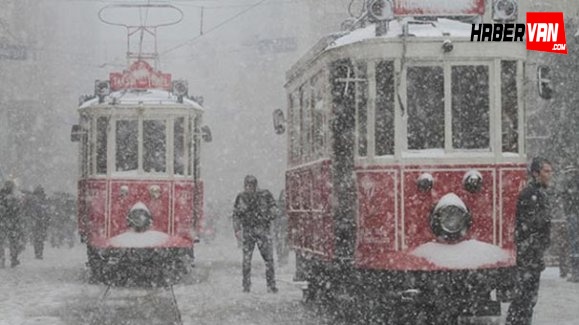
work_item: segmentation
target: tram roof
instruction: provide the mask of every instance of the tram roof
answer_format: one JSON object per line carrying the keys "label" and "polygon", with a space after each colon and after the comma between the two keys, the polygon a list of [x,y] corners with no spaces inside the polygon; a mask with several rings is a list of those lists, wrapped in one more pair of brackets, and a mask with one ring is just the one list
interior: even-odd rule
{"label": "tram roof", "polygon": [[[381,35],[376,36],[376,24],[369,24],[363,27],[349,31],[343,31],[327,35],[320,40],[291,67],[286,73],[287,86],[293,80],[309,68],[312,63],[329,52],[340,53],[342,48],[357,47],[358,44],[399,43],[403,43],[403,29],[407,29],[406,40],[413,44],[434,42],[448,39],[454,42],[456,41],[475,45],[488,47],[489,43],[485,44],[476,42],[470,42],[470,38],[472,30],[472,23],[466,23],[458,20],[445,18],[440,17],[434,20],[417,20],[413,17],[405,17],[405,18],[389,21],[388,24],[387,32]],[[501,48],[507,51],[509,47],[518,42],[501,43]]]}
{"label": "tram roof", "polygon": [[160,89],[129,89],[127,90],[115,91],[105,97],[104,103],[99,104],[99,99],[96,97],[86,101],[80,107],[81,109],[97,105],[115,106],[118,105],[138,105],[140,104],[152,106],[177,106],[181,105],[190,106],[195,109],[202,110],[204,109],[198,102],[184,96],[182,104],[178,101],[178,97],[172,93],[168,91]]}
{"label": "tram roof", "polygon": [[334,40],[326,49],[334,48],[370,39],[379,38],[399,38],[403,31],[403,25],[408,25],[408,33],[414,37],[471,37],[472,24],[468,23],[464,23],[456,20],[440,18],[432,21],[421,21],[418,23],[411,23],[414,21],[410,18],[405,18],[401,20],[394,20],[389,22],[388,31],[384,35],[376,36],[376,24],[371,24],[365,27],[354,30]]}

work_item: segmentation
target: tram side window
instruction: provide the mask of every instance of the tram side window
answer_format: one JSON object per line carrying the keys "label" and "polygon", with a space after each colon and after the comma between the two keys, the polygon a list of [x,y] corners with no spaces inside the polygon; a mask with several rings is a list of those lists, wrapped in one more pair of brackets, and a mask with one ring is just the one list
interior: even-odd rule
{"label": "tram side window", "polygon": [[392,61],[382,61],[377,63],[376,68],[376,97],[375,130],[375,152],[377,156],[390,155],[394,155],[394,65]]}
{"label": "tram side window", "polygon": [[416,66],[407,68],[407,98],[408,122],[407,126],[408,138],[408,149],[415,150],[423,149],[444,148],[445,138],[444,97],[444,77],[443,68],[438,66]]}
{"label": "tram side window", "polygon": [[318,159],[324,156],[325,152],[325,145],[324,141],[325,133],[324,108],[323,97],[323,82],[322,75],[321,73],[312,78],[312,88],[313,92],[312,95],[313,117],[313,152],[314,154],[313,159]]}
{"label": "tram side window", "polygon": [[356,103],[357,109],[358,131],[358,154],[361,158],[367,156],[368,146],[368,130],[367,123],[368,109],[367,105],[368,99],[368,83],[366,82],[367,72],[367,67],[365,63],[359,63],[356,68],[356,72],[354,76],[356,88]]}
{"label": "tram side window", "polygon": [[185,175],[185,166],[187,154],[186,154],[185,131],[185,120],[184,116],[179,118],[175,119],[174,126],[174,173],[177,175]]}
{"label": "tram side window", "polygon": [[303,121],[302,144],[303,150],[302,154],[303,162],[307,162],[311,160],[312,156],[312,128],[313,130],[312,121],[312,117],[313,109],[311,104],[312,102],[312,90],[310,84],[306,83],[301,87],[302,97],[302,115]]}
{"label": "tram side window", "polygon": [[194,129],[195,135],[193,141],[193,150],[192,154],[193,158],[192,157],[193,165],[193,174],[196,180],[200,175],[200,145],[201,137],[199,136],[200,132],[201,118],[198,116],[196,116],[193,121],[194,125]]}
{"label": "tram side window", "polygon": [[90,154],[89,147],[89,134],[88,129],[89,131],[90,120],[86,116],[82,116],[80,125],[81,125],[83,131],[81,139],[81,149],[80,151],[81,159],[80,163],[81,167],[81,177],[87,177],[89,173],[89,161],[91,160],[89,154]]}
{"label": "tram side window", "polygon": [[512,152],[517,153],[519,148],[518,143],[518,92],[516,80],[517,70],[517,61],[501,61],[501,85],[502,127],[502,152]]}
{"label": "tram side window", "polygon": [[107,139],[108,117],[100,117],[97,119],[96,132],[96,174],[107,174]]}
{"label": "tram side window", "polygon": [[298,102],[299,104],[298,95],[296,91],[289,96],[289,108],[288,117],[291,122],[289,130],[290,144],[290,159],[292,163],[298,163],[300,154],[299,148],[300,140],[300,116]]}
{"label": "tram side window", "polygon": [[137,170],[138,166],[138,120],[119,120],[116,124],[116,171],[126,171]]}
{"label": "tram side window", "polygon": [[146,172],[166,172],[166,156],[167,146],[166,125],[166,121],[162,120],[147,120],[143,122],[143,170]]}
{"label": "tram side window", "polygon": [[452,115],[452,134],[453,148],[458,149],[486,149],[490,148],[490,127],[489,123],[490,119],[489,92],[489,70],[488,66],[473,66],[465,65],[451,67]]}

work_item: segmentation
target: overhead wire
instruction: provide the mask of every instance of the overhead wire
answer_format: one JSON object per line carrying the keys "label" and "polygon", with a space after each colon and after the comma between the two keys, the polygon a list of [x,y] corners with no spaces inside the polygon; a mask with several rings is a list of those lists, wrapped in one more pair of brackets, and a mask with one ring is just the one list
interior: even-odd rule
{"label": "overhead wire", "polygon": [[203,36],[208,34],[218,29],[248,12],[258,7],[263,4],[270,0],[262,0],[243,10],[231,17],[227,19],[207,30],[202,34],[199,35],[179,44],[168,49],[159,54],[166,54],[173,51],[183,47],[192,43]]}

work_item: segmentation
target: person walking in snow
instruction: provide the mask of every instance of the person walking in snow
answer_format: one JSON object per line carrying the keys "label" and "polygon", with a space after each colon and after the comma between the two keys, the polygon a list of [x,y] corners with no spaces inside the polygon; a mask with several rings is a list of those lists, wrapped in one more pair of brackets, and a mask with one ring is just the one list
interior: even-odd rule
{"label": "person walking in snow", "polygon": [[18,256],[23,249],[23,225],[20,216],[20,203],[16,193],[14,181],[8,180],[0,191],[0,268],[5,268],[5,248],[4,246],[7,242],[10,253],[11,263],[11,267],[16,267],[19,263]]}
{"label": "person walking in snow", "polygon": [[276,205],[272,194],[267,190],[259,190],[257,178],[251,175],[247,175],[244,180],[244,191],[238,194],[235,200],[233,215],[233,219],[234,229],[236,237],[242,241],[243,255],[242,271],[243,277],[242,285],[244,292],[249,292],[251,285],[251,262],[254,249],[256,244],[264,261],[266,266],[266,279],[268,291],[274,293],[278,291],[275,280],[273,250],[271,234],[271,223],[275,216],[275,211]]}
{"label": "person walking in snow", "polygon": [[551,220],[551,211],[546,190],[550,183],[553,171],[551,163],[546,159],[538,157],[532,160],[530,167],[530,178],[527,185],[520,194],[517,202],[515,235],[516,253],[516,285],[514,297],[508,311],[506,325],[530,325],[532,321],[533,309],[537,302],[540,278],[540,274],[545,268],[543,257],[550,244]]}
{"label": "person walking in snow", "polygon": [[44,242],[47,238],[49,222],[48,206],[45,193],[42,186],[38,185],[34,190],[32,195],[28,203],[27,211],[32,222],[32,237],[35,256],[36,259],[43,259]]}

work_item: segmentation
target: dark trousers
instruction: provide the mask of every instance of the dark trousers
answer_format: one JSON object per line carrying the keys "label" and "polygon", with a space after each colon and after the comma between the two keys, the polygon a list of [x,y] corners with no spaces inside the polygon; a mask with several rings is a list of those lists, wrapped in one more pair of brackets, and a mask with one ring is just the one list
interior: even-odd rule
{"label": "dark trousers", "polygon": [[10,252],[11,263],[13,266],[18,263],[18,256],[21,250],[21,247],[18,234],[14,231],[4,231],[0,230],[0,267],[4,266],[5,260],[5,246],[7,243],[9,248]]}
{"label": "dark trousers", "polygon": [[271,237],[270,233],[265,231],[261,232],[246,231],[244,228],[243,235],[243,261],[242,266],[243,280],[242,284],[244,289],[248,290],[251,286],[251,264],[253,252],[256,244],[265,263],[266,269],[266,280],[268,288],[276,288],[274,268],[273,249]]}
{"label": "dark trousers", "polygon": [[531,325],[534,306],[537,304],[541,270],[532,270],[519,267],[517,271],[517,280],[514,299],[509,307],[506,324],[509,325]]}
{"label": "dark trousers", "polygon": [[34,248],[35,257],[38,259],[42,259],[43,257],[44,243],[47,237],[47,228],[39,227],[41,226],[36,226],[32,231],[32,240]]}
{"label": "dark trousers", "polygon": [[35,257],[42,260],[43,256],[44,242],[43,238],[39,238],[35,237],[34,239],[33,237],[33,242]]}

